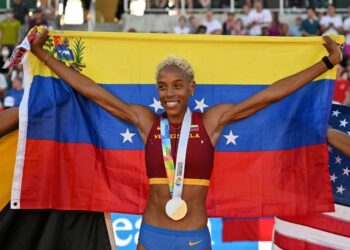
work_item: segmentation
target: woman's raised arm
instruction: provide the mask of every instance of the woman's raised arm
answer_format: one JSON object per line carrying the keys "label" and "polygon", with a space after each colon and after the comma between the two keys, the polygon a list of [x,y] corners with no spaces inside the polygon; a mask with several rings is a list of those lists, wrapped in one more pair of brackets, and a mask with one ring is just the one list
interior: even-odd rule
{"label": "woman's raised arm", "polygon": [[46,65],[56,74],[66,82],[74,89],[106,110],[114,116],[120,119],[133,124],[139,128],[142,139],[146,139],[149,131],[155,119],[155,114],[144,106],[126,103],[121,100],[108,91],[101,87],[88,77],[69,67],[54,58],[42,48],[48,37],[48,31],[46,30],[38,35],[33,41],[31,45],[31,52]]}
{"label": "woman's raised arm", "polygon": [[[221,132],[224,126],[235,121],[243,119],[253,114],[275,102],[276,102],[286,97],[302,87],[320,75],[329,70],[325,62],[321,60],[308,68],[288,77],[282,79],[269,86],[269,87],[258,93],[238,104],[223,104],[215,106],[208,110],[204,115],[203,120],[209,135],[212,137],[212,142],[215,143]],[[325,36],[324,39],[326,43],[325,46],[329,53],[328,60],[329,66],[338,64],[341,61],[342,57],[341,51],[338,44],[329,37]]]}

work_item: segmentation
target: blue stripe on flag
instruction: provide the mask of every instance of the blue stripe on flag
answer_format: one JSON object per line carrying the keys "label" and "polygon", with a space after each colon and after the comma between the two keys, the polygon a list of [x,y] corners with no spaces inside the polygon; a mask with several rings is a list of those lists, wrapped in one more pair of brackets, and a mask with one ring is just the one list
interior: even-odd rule
{"label": "blue stripe on flag", "polygon": [[[62,81],[54,78],[35,76],[31,90],[29,105],[29,130],[28,138],[35,139],[55,140],[61,142],[91,143],[105,149],[123,149],[136,150],[143,149],[143,145],[135,127],[117,120],[95,104],[78,94]],[[328,111],[324,102],[327,97],[331,101],[329,90],[331,80],[321,80],[307,86],[281,101],[276,103],[248,118],[230,125],[225,128],[219,140],[216,151],[252,151],[292,149],[298,147],[324,143],[326,138],[322,137],[326,129],[325,125]],[[266,85],[197,85],[195,96],[190,99],[190,108],[195,111],[205,110],[219,103],[226,103],[239,102],[267,87]],[[127,102],[142,104],[155,111],[156,105],[150,106],[157,101],[157,92],[154,84],[147,84],[113,85],[100,85]],[[124,142],[121,133],[125,133],[127,129],[135,134],[132,138],[132,143],[128,141]],[[227,136],[231,133],[238,136],[235,143],[228,143]],[[315,117],[312,121],[309,116],[313,112]],[[99,130],[99,136],[93,131]],[[163,109],[157,109],[159,114]],[[305,135],[309,135],[306,139]]]}

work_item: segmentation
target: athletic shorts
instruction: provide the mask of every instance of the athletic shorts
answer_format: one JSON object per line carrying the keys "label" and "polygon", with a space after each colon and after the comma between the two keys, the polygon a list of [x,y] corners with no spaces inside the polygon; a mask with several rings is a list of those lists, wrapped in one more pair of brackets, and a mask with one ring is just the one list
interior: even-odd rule
{"label": "athletic shorts", "polygon": [[139,242],[146,250],[196,250],[211,249],[211,240],[209,232],[208,227],[198,230],[188,231],[178,230],[174,230],[156,227],[143,222],[140,229]]}

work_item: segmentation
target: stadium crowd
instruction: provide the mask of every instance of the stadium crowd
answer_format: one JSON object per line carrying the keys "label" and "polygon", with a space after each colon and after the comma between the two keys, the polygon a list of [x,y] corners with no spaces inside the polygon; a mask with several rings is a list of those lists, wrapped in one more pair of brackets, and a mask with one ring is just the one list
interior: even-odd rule
{"label": "stadium crowd", "polygon": [[[264,8],[263,1],[259,0],[251,1],[245,1],[240,13],[228,12],[226,20],[221,22],[215,18],[212,11],[206,7],[212,2],[209,0],[199,2],[209,2],[201,7],[207,8],[203,20],[194,14],[179,17],[177,26],[173,29],[175,34],[197,34],[220,35],[242,35],[265,36],[316,36],[324,34],[341,34],[346,36],[346,43],[344,49],[344,59],[339,68],[337,80],[335,86],[334,98],[335,102],[350,106],[350,7],[349,5],[347,15],[340,15],[333,4],[328,5],[325,12],[321,11],[316,12],[313,7],[306,8],[305,15],[296,17],[293,23],[287,23],[280,21],[278,12],[271,12],[268,8]],[[18,106],[23,95],[22,78],[23,73],[21,67],[17,67],[9,70],[2,69],[2,66],[10,55],[15,47],[25,36],[30,29],[35,26],[42,25],[50,27],[55,27],[55,23],[57,19],[54,6],[49,7],[44,4],[48,1],[42,1],[41,8],[37,8],[31,11],[29,9],[22,0],[14,0],[10,10],[6,11],[4,20],[0,22],[0,38],[1,46],[0,50],[1,54],[0,67],[0,110],[5,108]],[[321,7],[325,6],[323,1],[309,1],[315,7]],[[128,30],[131,32],[136,32],[137,28]],[[164,1],[155,2],[163,3]],[[190,6],[187,1],[187,6]]]}

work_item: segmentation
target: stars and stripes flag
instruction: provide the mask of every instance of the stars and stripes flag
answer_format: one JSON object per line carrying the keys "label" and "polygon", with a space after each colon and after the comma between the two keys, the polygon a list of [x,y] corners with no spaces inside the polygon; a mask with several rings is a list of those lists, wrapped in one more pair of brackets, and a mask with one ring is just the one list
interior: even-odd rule
{"label": "stars and stripes flag", "polygon": [[[329,155],[329,176],[332,186],[333,195],[335,206],[335,212],[311,215],[307,216],[289,217],[276,218],[275,225],[274,244],[274,249],[350,249],[350,158],[346,156],[341,152],[329,145],[328,147]],[[340,130],[350,135],[350,107],[333,104],[329,122],[330,127]]]}
{"label": "stars and stripes flag", "polygon": [[[33,56],[29,54],[25,63],[26,89],[20,108],[20,132],[11,203],[13,208],[50,208],[68,210],[85,210],[142,213],[148,197],[148,182],[144,161],[144,147],[135,127],[117,119],[73,90]],[[327,168],[328,156],[325,136],[336,68],[327,72],[294,94],[246,119],[225,127],[216,147],[215,163],[207,199],[208,215],[216,217],[237,217],[304,214],[312,212],[333,211],[333,206]],[[195,95],[188,101],[191,111],[205,112],[208,108],[220,103],[237,103],[264,89],[277,80],[297,72],[319,61],[327,52],[322,45],[322,38],[302,38],[236,37],[147,34],[61,32],[50,34],[64,42],[58,49],[65,45],[72,52],[73,58],[69,61],[60,58],[52,38],[45,46],[55,57],[67,64],[72,62],[81,65],[86,65],[82,72],[126,102],[141,104],[159,114],[164,111],[158,99],[154,76],[155,69],[160,60],[171,54],[183,56],[194,66],[197,84]]]}

